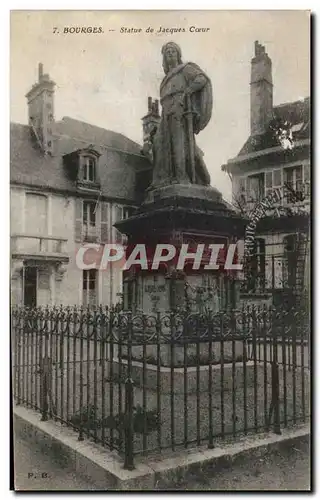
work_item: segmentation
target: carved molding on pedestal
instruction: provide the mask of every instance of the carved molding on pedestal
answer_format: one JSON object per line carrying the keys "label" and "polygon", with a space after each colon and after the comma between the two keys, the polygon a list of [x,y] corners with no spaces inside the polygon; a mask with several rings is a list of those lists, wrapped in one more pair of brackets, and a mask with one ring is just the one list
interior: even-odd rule
{"label": "carved molding on pedestal", "polygon": [[62,280],[64,275],[67,270],[67,264],[65,263],[60,263],[56,266],[55,273],[55,277],[57,281],[61,281]]}
{"label": "carved molding on pedestal", "polygon": [[12,279],[16,279],[20,277],[21,270],[23,269],[24,264],[23,260],[14,260],[11,267],[11,277]]}

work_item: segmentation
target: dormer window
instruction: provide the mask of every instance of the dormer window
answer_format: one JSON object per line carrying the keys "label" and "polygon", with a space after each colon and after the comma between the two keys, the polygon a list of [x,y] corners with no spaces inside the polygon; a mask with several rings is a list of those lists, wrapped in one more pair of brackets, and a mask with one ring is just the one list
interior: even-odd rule
{"label": "dormer window", "polygon": [[86,182],[90,182],[94,183],[96,180],[96,159],[90,156],[83,156],[82,158],[83,176],[83,180]]}
{"label": "dormer window", "polygon": [[100,192],[100,187],[98,165],[100,153],[93,148],[93,145],[86,148],[76,150],[63,156],[64,165],[68,173],[69,178],[76,182],[77,188],[83,191],[91,192]]}

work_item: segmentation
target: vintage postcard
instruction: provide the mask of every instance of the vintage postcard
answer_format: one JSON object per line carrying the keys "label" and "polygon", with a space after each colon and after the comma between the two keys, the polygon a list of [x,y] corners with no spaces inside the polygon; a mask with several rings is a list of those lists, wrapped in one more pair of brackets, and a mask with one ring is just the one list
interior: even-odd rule
{"label": "vintage postcard", "polygon": [[11,75],[10,160],[11,240],[11,321],[14,464],[14,489],[21,491],[113,490],[310,491],[310,214],[311,192],[310,11],[230,11],[11,11]]}

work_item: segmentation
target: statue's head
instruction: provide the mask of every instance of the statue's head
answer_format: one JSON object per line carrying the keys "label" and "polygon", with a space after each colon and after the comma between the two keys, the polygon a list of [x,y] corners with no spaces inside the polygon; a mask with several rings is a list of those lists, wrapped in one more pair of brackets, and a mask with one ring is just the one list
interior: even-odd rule
{"label": "statue's head", "polygon": [[168,42],[163,46],[161,51],[163,56],[163,67],[165,74],[167,74],[170,66],[174,66],[182,63],[181,54],[181,50],[179,46],[175,43],[173,42]]}

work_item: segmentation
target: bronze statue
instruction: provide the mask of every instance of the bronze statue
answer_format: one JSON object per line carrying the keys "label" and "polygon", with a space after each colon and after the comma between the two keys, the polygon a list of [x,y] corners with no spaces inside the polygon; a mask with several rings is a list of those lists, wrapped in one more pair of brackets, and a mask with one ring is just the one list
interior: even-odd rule
{"label": "bronze statue", "polygon": [[160,87],[160,100],[162,107],[161,121],[153,138],[153,150],[154,164],[152,188],[174,183],[186,184],[190,183],[206,185],[210,185],[210,176],[203,160],[201,150],[196,146],[194,134],[198,134],[208,123],[211,117],[212,109],[212,90],[211,81],[197,65],[191,62],[183,63],[181,57],[181,51],[179,46],[172,42],[168,42],[162,47],[163,61],[163,67],[165,75]]}

